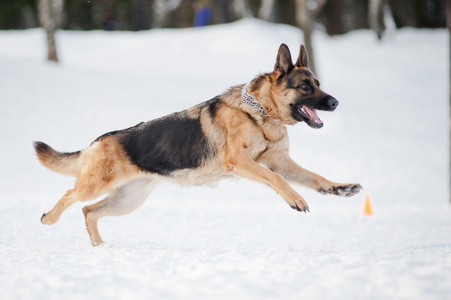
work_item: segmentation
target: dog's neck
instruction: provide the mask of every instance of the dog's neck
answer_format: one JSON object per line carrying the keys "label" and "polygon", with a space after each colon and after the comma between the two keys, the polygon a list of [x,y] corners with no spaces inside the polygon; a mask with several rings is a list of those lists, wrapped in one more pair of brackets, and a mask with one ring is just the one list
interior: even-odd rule
{"label": "dog's neck", "polygon": [[241,92],[241,98],[244,103],[248,105],[255,110],[260,112],[261,115],[265,117],[269,117],[268,116],[265,112],[265,110],[259,103],[255,101],[255,97],[247,92],[249,85],[249,83],[248,83],[244,85]]}

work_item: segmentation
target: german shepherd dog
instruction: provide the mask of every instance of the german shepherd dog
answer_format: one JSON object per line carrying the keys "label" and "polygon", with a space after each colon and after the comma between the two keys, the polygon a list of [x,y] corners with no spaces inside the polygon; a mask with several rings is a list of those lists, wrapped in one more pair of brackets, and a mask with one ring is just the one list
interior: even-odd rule
{"label": "german shepherd dog", "polygon": [[321,128],[323,124],[315,110],[334,111],[339,101],[320,89],[320,83],[308,69],[308,57],[305,47],[301,44],[299,57],[293,66],[289,48],[283,43],[279,48],[273,72],[259,75],[250,82],[232,87],[222,94],[188,109],[126,129],[105,133],[84,150],[68,153],[58,152],[42,142],[34,142],[36,154],[43,166],[55,172],[77,177],[74,189],[68,190],[49,213],[44,213],[40,221],[48,226],[57,222],[64,210],[77,201],[91,200],[108,193],[105,199],[83,208],[88,233],[94,246],[103,244],[97,228],[98,219],[107,216],[117,216],[130,213],[142,205],[153,189],[159,182],[166,180],[185,185],[198,185],[210,183],[232,176],[239,176],[269,185],[294,209],[305,212],[309,211],[307,203],[286,181],[301,184],[324,194],[332,194],[340,196],[353,196],[361,190],[361,185],[336,183],[303,168],[289,157],[289,143],[286,126],[302,122],[313,128]]}

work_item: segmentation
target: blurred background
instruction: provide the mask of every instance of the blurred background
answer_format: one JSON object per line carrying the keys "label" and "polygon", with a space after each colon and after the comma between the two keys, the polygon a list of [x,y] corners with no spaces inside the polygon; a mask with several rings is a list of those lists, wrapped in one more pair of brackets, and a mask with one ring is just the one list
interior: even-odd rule
{"label": "blurred background", "polygon": [[[341,34],[360,28],[369,28],[370,13],[378,13],[390,14],[397,27],[425,27],[430,28],[445,27],[446,17],[446,0],[328,0],[202,0],[197,1],[189,0],[97,0],[93,1],[69,0],[0,0],[0,29],[25,29],[39,26],[38,10],[38,2],[51,2],[54,7],[58,28],[73,30],[111,29],[120,30],[143,30],[164,27],[177,28],[193,26],[196,8],[203,6],[209,7],[211,11],[210,25],[231,22],[241,18],[251,16],[272,22],[294,25],[298,24],[300,5],[307,5],[309,10],[320,10],[317,15],[316,20],[330,35]],[[377,25],[383,27],[383,22]]]}
{"label": "blurred background", "polygon": [[[446,26],[451,7],[445,0],[121,0],[0,0],[0,273],[0,299],[232,299],[421,299],[444,300],[451,294],[451,236],[449,112],[450,36]],[[42,140],[61,152],[82,150],[100,135],[179,111],[214,97],[231,86],[248,82],[260,72],[272,72],[279,44],[287,43],[295,60],[302,42],[308,47],[310,65],[324,90],[341,101],[335,113],[318,112],[325,125],[316,131],[303,124],[288,127],[291,156],[304,167],[337,182],[359,182],[365,189],[353,198],[325,196],[303,187],[295,187],[308,203],[311,213],[302,215],[292,209],[269,187],[246,180],[224,180],[215,187],[182,187],[163,183],[137,212],[118,218],[103,218],[99,224],[102,237],[116,247],[91,248],[81,208],[88,203],[75,203],[54,226],[41,226],[40,219],[74,183],[74,179],[45,170],[35,158],[32,141]],[[367,198],[371,200],[372,214],[362,213]]]}
{"label": "blurred background", "polygon": [[368,28],[373,29],[378,38],[382,38],[387,27],[392,28],[412,27],[421,28],[438,28],[446,26],[446,0],[290,0],[122,0],[83,0],[0,0],[0,29],[24,29],[37,27],[41,25],[46,28],[49,51],[48,59],[58,61],[53,34],[56,29],[77,30],[125,30],[136,31],[154,28],[179,28],[227,23],[246,17],[252,17],[271,22],[288,24],[300,27],[304,35],[304,42],[310,55],[312,72],[316,71],[314,51],[311,40],[311,35],[314,28],[320,28],[329,35],[343,34],[357,29]]}

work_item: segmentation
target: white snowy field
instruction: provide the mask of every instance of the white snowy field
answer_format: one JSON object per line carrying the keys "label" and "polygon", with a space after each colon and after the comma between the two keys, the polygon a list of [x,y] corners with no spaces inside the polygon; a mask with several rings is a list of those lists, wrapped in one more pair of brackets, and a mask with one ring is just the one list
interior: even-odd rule
{"label": "white snowy field", "polygon": [[[347,299],[451,299],[451,206],[449,198],[448,85],[448,33],[444,30],[398,30],[379,43],[371,31],[358,31],[338,37],[329,37],[318,31],[313,38],[317,52],[318,76],[324,89],[341,102],[335,113],[319,112],[325,127],[317,131],[302,123],[289,128],[292,155],[301,165],[335,181],[361,183],[365,189],[353,198],[325,196],[301,187],[295,187],[309,204],[311,213],[294,212],[271,188],[242,179],[221,182],[217,187],[182,187],[166,184],[157,188],[142,208],[127,216],[101,219],[99,229],[108,247],[91,247],[85,228],[81,202],[70,207],[54,226],[40,225],[40,219],[73,184],[75,179],[52,173],[40,166],[33,153],[32,140],[41,140],[61,151],[74,151],[86,147],[99,135],[186,108],[213,97],[232,85],[249,81],[258,73],[272,71],[278,47],[282,42],[288,44],[295,60],[303,36],[297,28],[249,20],[206,28],[136,32],[57,32],[61,64],[45,63],[44,34],[42,30],[0,31],[0,241],[0,299]],[[371,217],[362,215],[365,194],[371,195],[374,213]]]}

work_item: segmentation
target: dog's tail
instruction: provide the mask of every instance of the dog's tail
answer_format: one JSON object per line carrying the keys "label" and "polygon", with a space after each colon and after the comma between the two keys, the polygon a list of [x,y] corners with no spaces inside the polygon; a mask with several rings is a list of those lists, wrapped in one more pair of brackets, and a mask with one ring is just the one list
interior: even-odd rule
{"label": "dog's tail", "polygon": [[34,146],[36,154],[42,165],[52,171],[65,175],[77,176],[79,172],[79,165],[80,151],[69,153],[65,153],[59,152],[55,150],[48,145],[42,142],[34,142]]}

